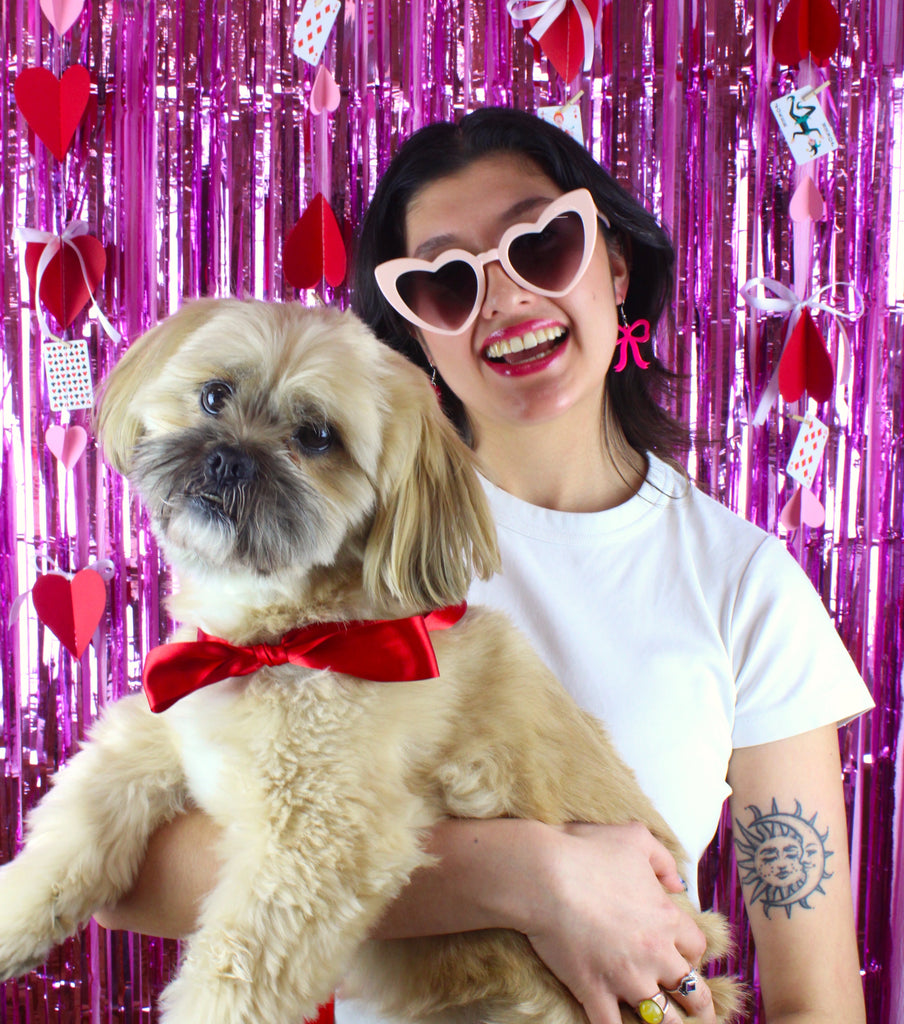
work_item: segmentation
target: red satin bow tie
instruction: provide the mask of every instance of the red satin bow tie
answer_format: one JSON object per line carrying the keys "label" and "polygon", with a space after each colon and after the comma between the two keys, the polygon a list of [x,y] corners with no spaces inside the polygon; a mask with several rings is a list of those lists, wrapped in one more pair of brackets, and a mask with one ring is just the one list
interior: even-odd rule
{"label": "red satin bow tie", "polygon": [[437,677],[439,672],[429,632],[450,627],[461,619],[468,606],[464,603],[405,619],[322,623],[316,623],[290,632],[277,644],[240,647],[198,631],[199,641],[168,644],[152,649],[146,657],[143,674],[143,687],[153,713],[161,712],[189,693],[226,678],[250,674],[262,667],[290,664],[319,669],[328,669],[373,681],[410,681]]}

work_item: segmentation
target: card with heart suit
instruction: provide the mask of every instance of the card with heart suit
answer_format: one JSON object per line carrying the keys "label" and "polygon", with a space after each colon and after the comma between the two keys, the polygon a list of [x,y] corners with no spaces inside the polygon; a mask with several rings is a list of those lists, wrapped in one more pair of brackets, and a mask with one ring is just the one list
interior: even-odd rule
{"label": "card with heart suit", "polygon": [[787,474],[808,489],[812,487],[822,456],[829,433],[828,428],[811,414],[807,414],[799,430],[792,454],[787,466]]}
{"label": "card with heart suit", "polygon": [[87,343],[84,339],[71,342],[45,342],[42,346],[42,354],[49,394],[50,408],[54,411],[91,408],[94,402],[93,388]]}
{"label": "card with heart suit", "polygon": [[297,55],[311,65],[316,65],[320,59],[341,7],[339,0],[307,0],[296,23],[294,31],[294,50]]}

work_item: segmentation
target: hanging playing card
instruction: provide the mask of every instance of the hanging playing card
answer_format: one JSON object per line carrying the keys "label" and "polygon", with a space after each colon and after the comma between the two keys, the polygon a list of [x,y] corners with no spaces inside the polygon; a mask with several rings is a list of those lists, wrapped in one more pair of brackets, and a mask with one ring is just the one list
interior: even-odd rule
{"label": "hanging playing card", "polygon": [[42,347],[42,354],[48,389],[50,409],[56,411],[89,408],[93,407],[93,390],[87,342],[82,339],[71,342],[43,342]]}
{"label": "hanging playing card", "polygon": [[584,145],[583,131],[580,108],[575,102],[555,106],[545,106],[538,108],[537,112],[540,118],[559,127],[574,138],[579,144]]}
{"label": "hanging playing card", "polygon": [[828,436],[828,428],[811,414],[807,414],[799,430],[791,456],[787,465],[787,475],[807,488],[812,488],[817,473]]}
{"label": "hanging playing card", "polygon": [[839,149],[839,145],[833,130],[826,117],[812,88],[804,87],[782,96],[772,102],[770,106],[797,164],[801,165]]}
{"label": "hanging playing card", "polygon": [[342,5],[339,0],[307,0],[303,7],[294,29],[294,52],[309,64],[315,65],[319,62]]}

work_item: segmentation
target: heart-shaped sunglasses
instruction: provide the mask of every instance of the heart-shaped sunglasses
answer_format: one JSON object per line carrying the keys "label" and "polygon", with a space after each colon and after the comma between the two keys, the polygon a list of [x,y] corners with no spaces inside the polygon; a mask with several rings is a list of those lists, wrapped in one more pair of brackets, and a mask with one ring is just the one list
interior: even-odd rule
{"label": "heart-shaped sunglasses", "polygon": [[405,257],[386,261],[374,269],[380,291],[393,308],[413,325],[434,333],[452,335],[463,332],[475,321],[486,293],[485,264],[498,260],[509,277],[521,287],[534,293],[555,298],[567,294],[580,280],[590,263],[598,236],[597,219],[610,226],[608,219],[597,210],[591,193],[586,189],[577,189],[561,196],[549,204],[536,222],[515,224],[504,231],[497,248],[476,255],[461,249],[448,249],[431,261]]}

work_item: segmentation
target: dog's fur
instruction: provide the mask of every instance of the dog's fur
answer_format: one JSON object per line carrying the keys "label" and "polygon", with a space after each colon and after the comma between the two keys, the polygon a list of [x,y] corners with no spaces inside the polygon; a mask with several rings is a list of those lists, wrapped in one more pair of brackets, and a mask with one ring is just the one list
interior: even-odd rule
{"label": "dog's fur", "polygon": [[[457,626],[432,634],[442,678],[415,682],[371,683],[328,672],[281,665],[202,689],[156,716],[139,694],[112,705],[30,818],[23,854],[0,871],[0,977],[11,977],[42,961],[51,947],[131,888],[152,830],[193,802],[222,826],[221,869],[178,973],[163,995],[166,1024],[294,1024],[327,998],[341,980],[388,1011],[414,1021],[587,1024],[580,1006],[535,956],[525,936],[502,930],[423,940],[367,942],[369,931],[415,869],[431,862],[422,845],[425,829],[442,817],[528,817],[552,823],[642,821],[682,861],[678,843],[615,754],[600,725],[576,707],[503,615],[474,607]],[[108,378],[99,406],[98,426],[107,457],[139,493],[179,583],[170,606],[186,640],[199,628],[236,643],[272,642],[305,622],[395,618],[462,601],[474,572],[485,577],[498,567],[493,525],[467,451],[443,416],[423,375],[381,343],[351,314],[276,304],[206,300],[190,304],[135,343]],[[714,914],[696,914],[715,958],[727,949],[725,922]],[[738,987],[724,976],[711,982],[721,1022],[737,1007]]]}

